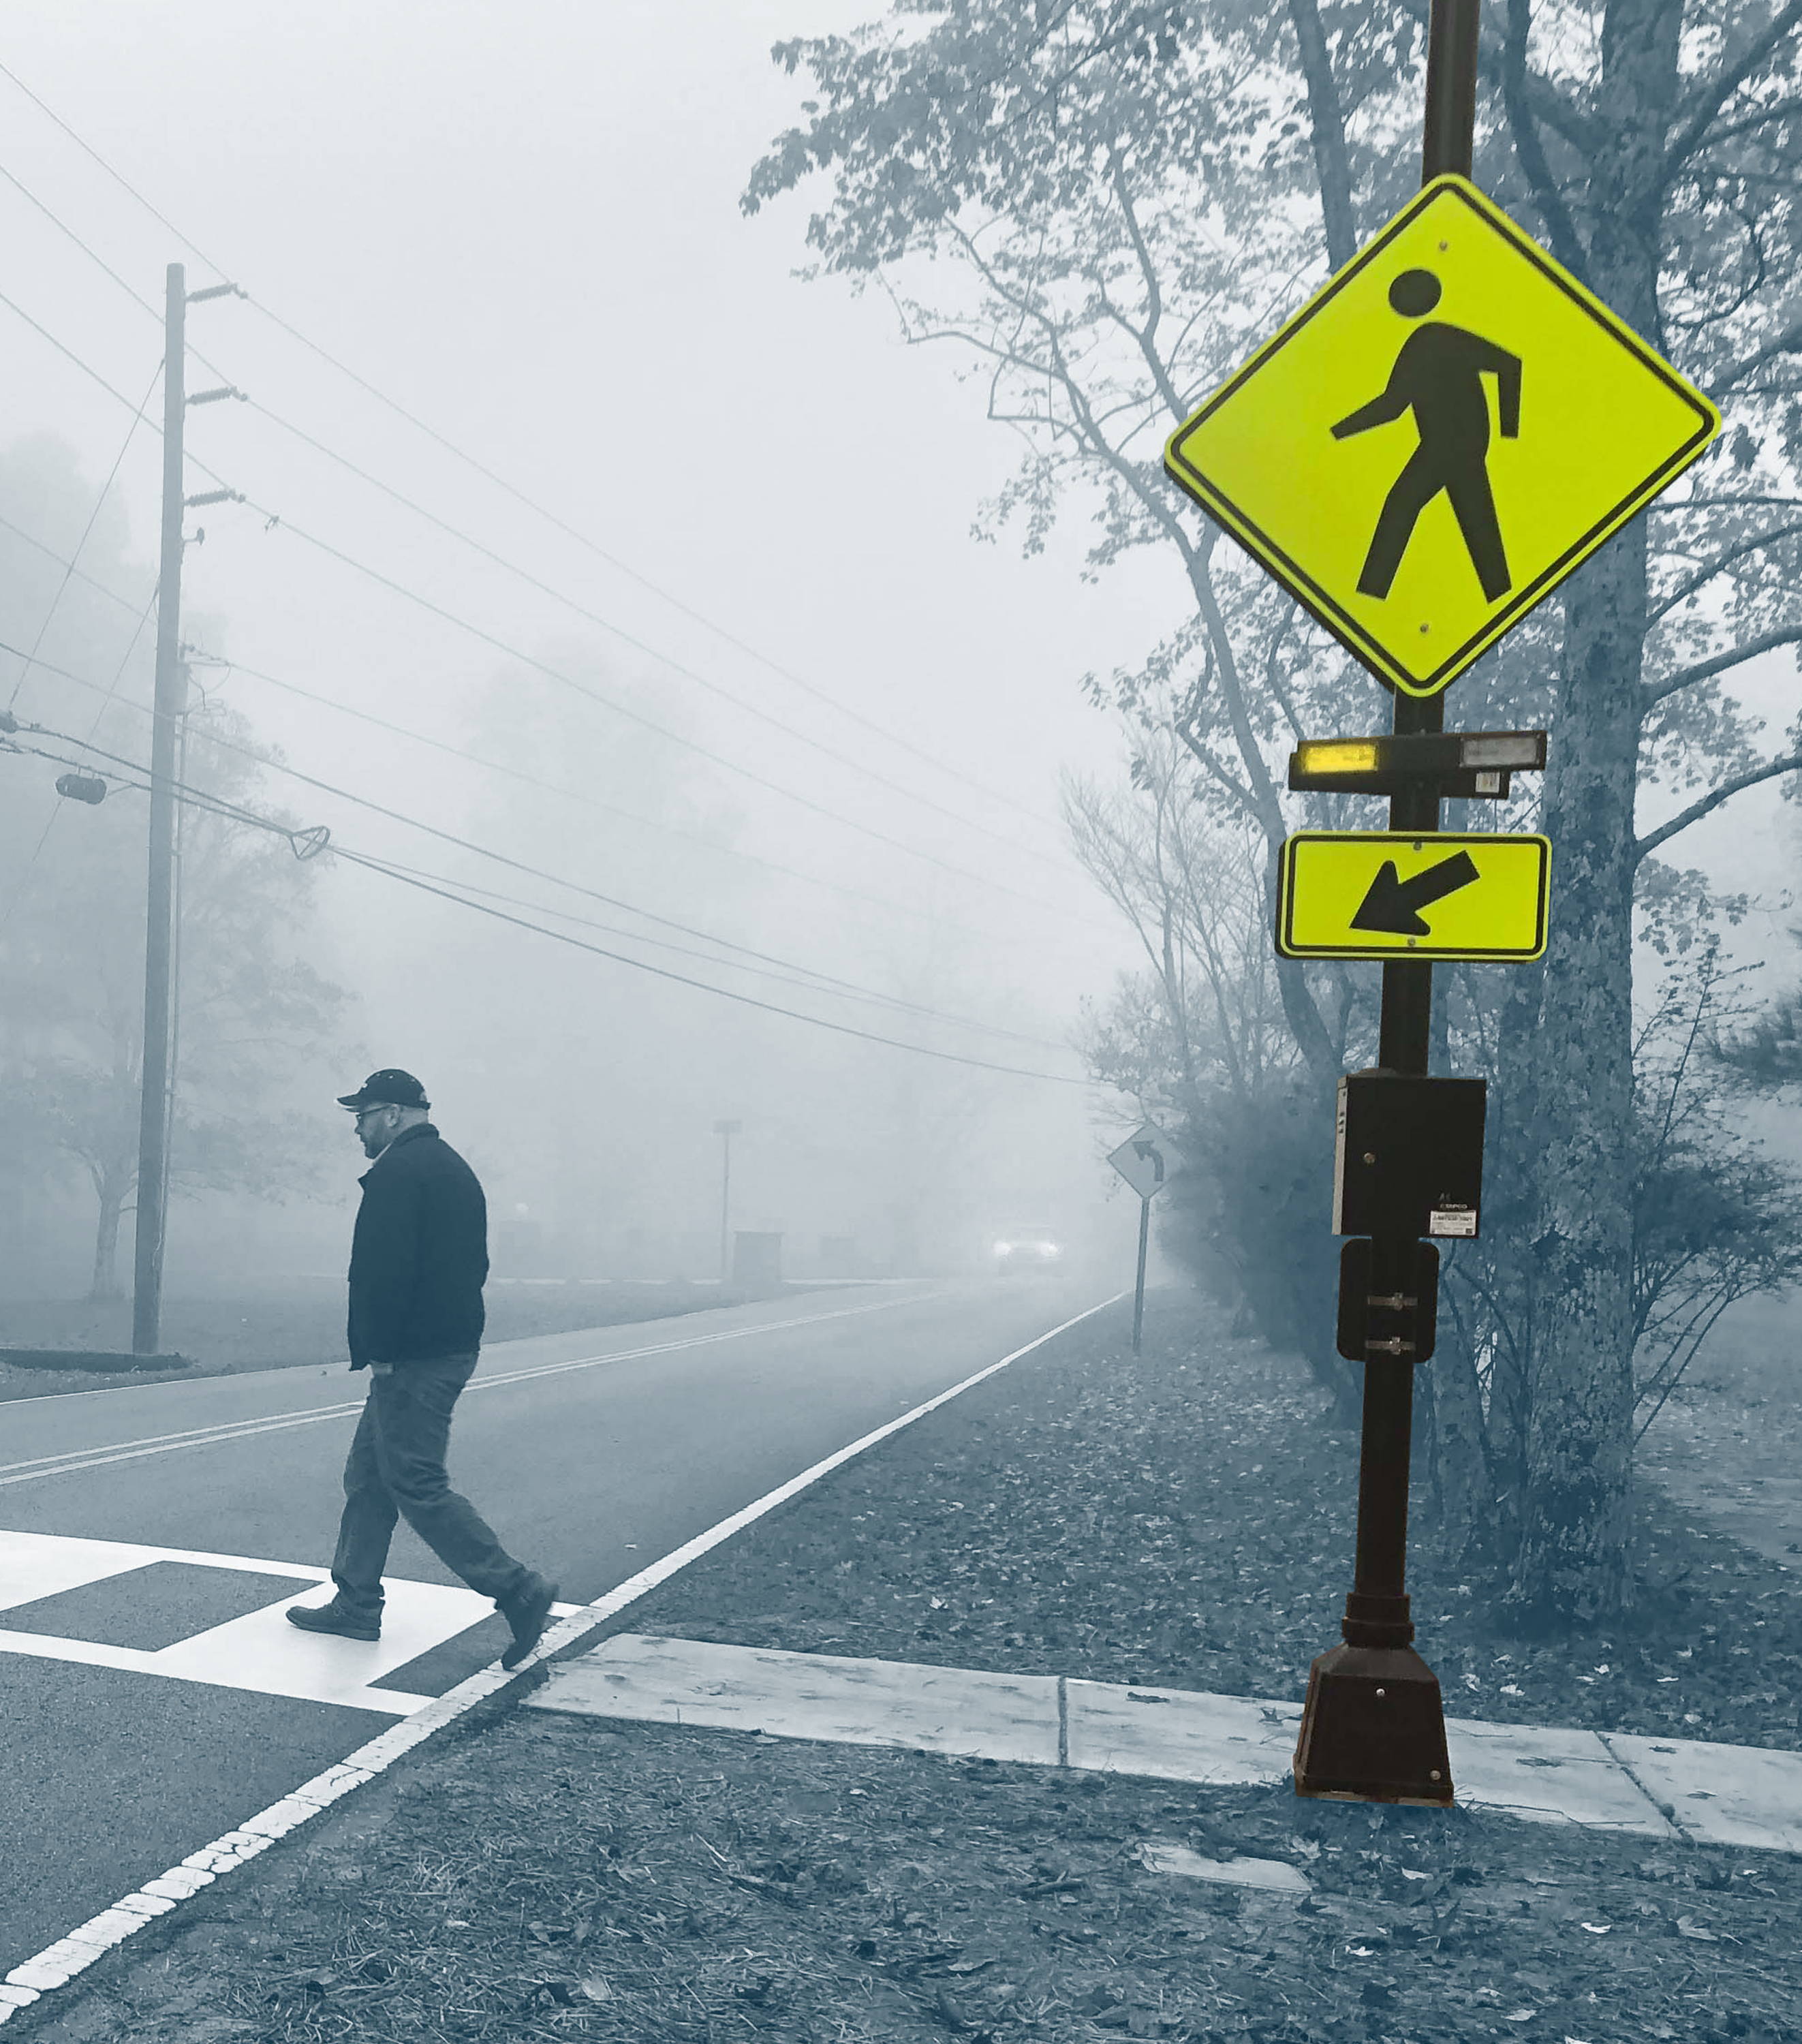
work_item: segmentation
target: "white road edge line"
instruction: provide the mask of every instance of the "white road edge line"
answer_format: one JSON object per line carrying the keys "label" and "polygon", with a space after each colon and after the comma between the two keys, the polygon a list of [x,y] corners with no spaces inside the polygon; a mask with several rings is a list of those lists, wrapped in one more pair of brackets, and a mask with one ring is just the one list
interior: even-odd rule
{"label": "white road edge line", "polygon": [[542,1657],[569,1646],[707,1552],[836,1469],[1126,1297],[1123,1289],[832,1454],[677,1548],[546,1633],[533,1655],[517,1670],[486,1668],[321,1773],[10,1970],[0,1988],[0,2023],[74,1979],[150,1921],[257,1854],[358,1786],[373,1779],[430,1735],[524,1677]]}

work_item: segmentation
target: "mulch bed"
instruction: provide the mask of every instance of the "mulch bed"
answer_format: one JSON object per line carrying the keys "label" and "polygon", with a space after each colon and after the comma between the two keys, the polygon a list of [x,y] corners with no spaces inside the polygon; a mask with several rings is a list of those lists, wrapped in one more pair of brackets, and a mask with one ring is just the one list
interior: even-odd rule
{"label": "mulch bed", "polygon": [[[502,1704],[483,1708],[17,2022],[23,2036],[152,2044],[209,2038],[505,2041],[586,2036],[649,2044],[887,2044],[1246,2037],[1265,2044],[1450,2044],[1501,2035],[1573,2044],[1802,2039],[1802,1858],[1600,1835],[1490,1815],[1298,1801],[1288,1785],[1228,1791],[655,1726],[621,1726]],[[1116,1316],[1089,1324],[829,1477],[621,1616],[617,1626],[744,1643],[1297,1697],[1310,1657],[1332,1640],[1349,1570],[1355,1443],[1320,1427],[1317,1398],[1294,1364],[1225,1339],[1208,1310],[1180,1293],[1155,1301],[1145,1357],[1131,1358]],[[1455,1714],[1754,1740],[1774,1721],[1762,1696],[1793,1689],[1799,1600],[1788,1573],[1674,1522],[1649,1496],[1640,1504],[1660,1573],[1688,1567],[1696,1588],[1663,1596],[1633,1635],[1564,1649],[1508,1642],[1424,1554],[1413,1584],[1424,1650]],[[1148,1840],[1288,1861],[1313,1885],[1304,1900],[1151,1873],[1137,1856]]]}
{"label": "mulch bed", "polygon": [[[1773,1856],[1654,1845],[1483,1816],[1301,1802],[1280,1789],[1189,1792],[1151,1782],[647,1726],[621,1731],[551,1713],[517,1712],[490,1728],[435,1744],[422,1762],[186,1906],[179,1931],[153,1926],[129,1971],[117,1962],[62,2016],[21,2019],[25,2036],[110,2044],[440,2039],[468,2044],[586,2037],[631,2044],[1097,2044],[1108,2037],[1293,2044],[1464,2044],[1469,2039],[1793,2041],[1802,1975],[1794,1950],[1802,1868]],[[1147,1840],[1289,1861],[1313,1884],[1304,1900],[1150,1873],[1135,1856]]]}
{"label": "mulch bed", "polygon": [[[622,1628],[763,1646],[1301,1700],[1312,1658],[1335,1642],[1351,1570],[1357,1481],[1357,1437],[1324,1427],[1324,1400],[1295,1359],[1226,1335],[1223,1318],[1188,1293],[1154,1296],[1139,1359],[1113,1324],[1100,1340],[1068,1341],[992,1379],[705,1557],[621,1619]],[[1408,1578],[1419,1650],[1439,1677],[1448,1716],[1523,1724],[1573,1726],[1795,1749],[1802,1688],[1802,1577],[1717,1535],[1648,1483],[1634,1500],[1643,1575],[1641,1608],[1627,1625],[1572,1642],[1522,1640],[1499,1622],[1493,1591],[1448,1570],[1434,1550],[1430,1501],[1416,1486]]]}

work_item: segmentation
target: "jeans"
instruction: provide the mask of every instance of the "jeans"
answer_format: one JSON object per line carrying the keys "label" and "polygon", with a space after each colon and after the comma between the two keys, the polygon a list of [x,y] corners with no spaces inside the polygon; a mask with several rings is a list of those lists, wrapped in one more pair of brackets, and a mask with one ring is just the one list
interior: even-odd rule
{"label": "jeans", "polygon": [[531,1585],[532,1573],[509,1556],[469,1501],[449,1488],[446,1461],[451,1414],[458,1397],[476,1368],[477,1355],[468,1354],[384,1368],[376,1366],[344,1471],[345,1502],[332,1569],[339,1604],[359,1615],[378,1619],[383,1604],[382,1573],[397,1520],[402,1516],[440,1561],[475,1591],[502,1604]]}

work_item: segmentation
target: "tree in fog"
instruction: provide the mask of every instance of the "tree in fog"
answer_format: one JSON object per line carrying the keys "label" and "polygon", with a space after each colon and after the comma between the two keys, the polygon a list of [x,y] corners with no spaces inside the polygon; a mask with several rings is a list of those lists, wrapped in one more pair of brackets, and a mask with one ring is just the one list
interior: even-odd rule
{"label": "tree in fog", "polygon": [[[94,1200],[91,1295],[118,1296],[118,1236],[135,1197],[140,1116],[147,825],[142,763],[148,760],[152,634],[146,613],[108,601],[94,586],[143,590],[144,574],[128,562],[119,527],[98,524],[83,554],[85,578],[70,578],[32,539],[71,551],[92,494],[62,449],[28,442],[0,459],[0,502],[10,526],[1,555],[0,636],[27,652],[39,639],[41,666],[8,659],[5,679],[21,728],[1,764],[9,793],[0,827],[0,1008],[8,1023],[0,1047],[0,1085],[8,1101],[9,1162],[20,1193],[36,1204],[73,1178]],[[312,1139],[279,1105],[286,1072],[336,1025],[344,1000],[305,959],[311,868],[297,860],[289,838],[185,804],[179,824],[181,919],[170,1178],[172,1190],[212,1189],[278,1199],[310,1183]],[[184,782],[260,812],[250,733],[241,717],[195,693],[189,719]],[[110,779],[99,805],[58,800],[52,783],[71,763]]]}
{"label": "tree in fog", "polygon": [[[1108,787],[1091,777],[1070,778],[1065,788],[1065,813],[1078,859],[1133,931],[1145,955],[1142,970],[1121,974],[1110,998],[1089,1006],[1082,1046],[1094,1076],[1135,1097],[1144,1114],[1180,1133],[1185,1166],[1165,1201],[1159,1236],[1164,1251],[1224,1303],[1238,1304],[1270,1341],[1301,1351],[1317,1381],[1331,1390],[1341,1421],[1355,1420],[1358,1386],[1335,1350],[1331,1306],[1332,1245],[1327,1235],[1330,1160],[1320,1142],[1316,1093],[1284,1015],[1270,939],[1261,841],[1244,819],[1221,819],[1197,802],[1187,759],[1170,731],[1146,730],[1127,785]],[[1341,969],[1328,1023],[1336,1058],[1367,1034],[1372,1012],[1352,972]]]}
{"label": "tree in fog", "polygon": [[[1741,790],[1797,766],[1802,729],[1773,741],[1733,689],[1750,662],[1801,642],[1801,417],[1793,382],[1797,218],[1781,198],[1797,174],[1797,1],[1736,0],[1716,9],[1625,0],[1606,10],[1485,9],[1476,177],[1580,276],[1721,403],[1730,427],[1718,449],[1458,685],[1457,723],[1548,725],[1551,770],[1494,821],[1543,827],[1557,846],[1548,956],[1480,997],[1486,1026],[1441,1017],[1435,1058],[1481,1056],[1493,1085],[1492,1214],[1507,1287],[1556,1304],[1523,1323],[1523,1470],[1507,1500],[1513,1609],[1523,1623],[1605,1618],[1630,1598],[1627,1490],[1635,1416],[1635,919],[1718,907],[1663,862],[1682,830]],[[824,269],[888,289],[912,341],[944,341],[983,377],[989,415],[1021,438],[1024,460],[991,521],[1020,520],[1031,549],[1068,506],[1093,520],[1090,571],[1151,548],[1179,576],[1185,615],[1170,640],[1108,684],[1120,702],[1187,732],[1205,800],[1254,830],[1267,855],[1315,805],[1281,793],[1280,758],[1295,736],[1377,726],[1381,697],[1264,577],[1195,516],[1160,471],[1162,437],[1409,194],[1417,179],[1425,4],[1250,6],[909,1],[855,34],[780,44],[777,60],[809,80],[805,117],[755,168],[745,202],[752,209],[823,173],[827,184],[808,231]],[[1285,961],[1272,969],[1301,1064],[1323,1102],[1339,1070],[1331,973]],[[1469,1324],[1476,1354],[1493,1353],[1497,1327],[1474,1300]]]}

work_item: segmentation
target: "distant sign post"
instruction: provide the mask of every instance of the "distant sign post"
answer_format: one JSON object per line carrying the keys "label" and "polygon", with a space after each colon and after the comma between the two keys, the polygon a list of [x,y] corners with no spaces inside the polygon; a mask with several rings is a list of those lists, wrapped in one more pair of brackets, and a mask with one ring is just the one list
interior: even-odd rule
{"label": "distant sign post", "polygon": [[1445,732],[1443,691],[1697,458],[1721,428],[1716,408],[1471,183],[1480,0],[1431,0],[1421,190],[1170,437],[1166,471],[1394,695],[1389,736],[1304,740],[1290,760],[1289,788],[1389,796],[1388,833],[1297,832],[1282,848],[1274,940],[1284,957],[1380,959],[1384,968],[1377,1068],[1340,1082],[1334,1220],[1355,1230],[1342,1256],[1338,1341],[1365,1369],[1354,1577],[1336,1646],[1313,1662],[1294,1759],[1297,1794],[1447,1806],[1454,1800],[1439,1682],[1414,1648],[1404,1571],[1413,1369],[1433,1353],[1439,1255],[1421,1232],[1472,1237],[1479,1226],[1483,1082],[1428,1076],[1432,959],[1529,960],[1546,948],[1550,845],[1543,836],[1440,833],[1440,801],[1507,797],[1511,773],[1545,767],[1545,733]]}
{"label": "distant sign post", "polygon": [[1147,1122],[1109,1154],[1108,1161],[1141,1198],[1133,1327],[1132,1347],[1135,1355],[1141,1352],[1143,1316],[1149,1236],[1149,1219],[1151,1201],[1181,1168],[1170,1141],[1155,1124]]}

